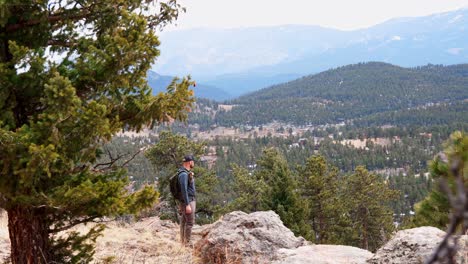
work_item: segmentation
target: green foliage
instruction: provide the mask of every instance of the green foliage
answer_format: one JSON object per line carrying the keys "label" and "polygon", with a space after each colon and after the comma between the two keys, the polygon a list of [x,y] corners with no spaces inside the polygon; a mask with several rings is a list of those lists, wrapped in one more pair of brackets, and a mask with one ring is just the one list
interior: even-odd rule
{"label": "green foliage", "polygon": [[398,191],[392,190],[388,187],[387,183],[380,179],[376,175],[369,173],[363,166],[358,166],[353,174],[346,177],[344,187],[344,195],[346,203],[346,207],[348,211],[351,222],[353,233],[349,239],[348,244],[372,251],[374,251],[384,244],[394,229],[393,222],[392,211],[388,205],[389,201],[396,199],[398,196]]}
{"label": "green foliage", "polygon": [[220,202],[218,198],[218,194],[215,192],[215,188],[219,185],[219,181],[214,171],[207,169],[203,167],[195,167],[194,171],[196,179],[197,203],[196,208],[197,206],[197,224],[205,224],[212,223],[217,220],[215,217],[220,209]]}
{"label": "green foliage", "polygon": [[264,210],[263,199],[268,187],[265,181],[261,174],[257,173],[252,174],[246,169],[239,166],[235,164],[232,164],[233,173],[234,181],[232,185],[232,191],[236,194],[236,198],[231,202],[227,208],[226,212],[228,212],[236,210],[240,210],[246,212],[252,212]]}
{"label": "green foliage", "polygon": [[265,204],[266,209],[272,210],[278,213],[278,214],[286,226],[290,228],[296,235],[301,235],[306,238],[310,239],[310,227],[306,223],[308,211],[306,202],[302,199],[297,191],[297,183],[292,173],[289,169],[286,159],[274,148],[270,148],[265,150],[263,155],[258,162],[259,168],[257,172],[265,181],[269,187],[265,194],[263,203]]}
{"label": "green foliage", "polygon": [[[433,226],[442,229],[446,229],[449,222],[449,214],[452,210],[448,196],[448,190],[452,194],[457,193],[455,178],[455,173],[460,173],[462,182],[460,186],[466,190],[468,189],[468,172],[467,168],[468,152],[468,136],[464,132],[456,131],[451,136],[446,144],[444,153],[436,156],[430,166],[432,178],[439,183],[436,186],[423,201],[414,206],[416,214],[407,227],[422,226]],[[444,182],[448,182],[446,191],[442,187]]]}
{"label": "green foliage", "polygon": [[154,184],[156,173],[149,160],[145,157],[144,152],[145,148],[157,141],[156,137],[148,137],[150,138],[140,137],[114,136],[111,141],[105,144],[102,148],[102,152],[96,162],[98,164],[102,164],[98,167],[104,166],[114,161],[117,166],[125,166],[128,172],[129,179],[131,182],[133,189],[138,189],[142,186],[148,184]]}
{"label": "green foliage", "polygon": [[310,157],[304,166],[298,166],[297,176],[290,170],[287,162],[277,150],[272,148],[267,148],[257,163],[258,167],[253,172],[233,164],[233,172],[234,180],[233,187],[235,195],[227,210],[241,210],[247,212],[262,210],[273,210],[278,214],[286,226],[290,228],[293,232],[317,243],[340,244],[352,245],[371,250],[375,250],[385,242],[394,229],[393,222],[393,213],[389,205],[390,201],[395,199],[400,195],[398,191],[390,189],[387,183],[375,175],[370,173],[364,167],[358,167],[353,174],[345,177],[340,177],[337,168],[330,166],[323,156],[317,155]]}
{"label": "green foliage", "polygon": [[447,125],[465,124],[468,123],[468,103],[465,101],[458,101],[453,102],[447,102],[435,105],[431,104],[414,108],[404,109],[396,111],[384,112],[370,115],[353,121],[355,125],[360,127],[379,126],[390,124],[401,127],[402,126],[424,126]]}
{"label": "green foliage", "polygon": [[314,155],[307,160],[306,165],[299,168],[299,173],[298,178],[301,183],[300,188],[302,191],[302,196],[308,203],[310,210],[310,214],[308,218],[311,224],[314,234],[315,242],[321,244],[337,244],[342,242],[341,228],[346,225],[344,217],[346,213],[344,203],[339,195],[341,182],[338,176],[338,169],[328,164],[324,157],[319,155]]}
{"label": "green foliage", "polygon": [[251,175],[244,169],[234,166],[234,173],[235,177],[234,190],[238,191],[235,199],[232,204],[227,207],[230,209],[235,209],[247,212],[251,212],[259,210],[273,210],[278,214],[285,225],[293,231],[296,235],[300,235],[308,239],[312,238],[310,227],[306,222],[308,212],[307,203],[302,199],[297,191],[297,183],[293,174],[289,169],[287,162],[276,149],[271,148],[265,150],[258,162],[259,168]]}
{"label": "green foliage", "polygon": [[[89,260],[92,255],[92,244],[87,244],[87,239],[93,241],[102,229],[97,229],[84,236],[79,236],[72,233],[64,240],[57,238],[56,233],[69,227],[105,216],[134,213],[143,208],[152,205],[157,198],[157,194],[150,186],[131,194],[124,189],[129,184],[125,170],[114,164],[108,166],[94,167],[102,152],[99,148],[121,129],[138,130],[145,126],[172,120],[184,120],[193,101],[193,92],[188,88],[193,82],[188,78],[173,81],[166,93],[151,96],[150,89],[146,83],[146,74],[159,53],[155,29],[173,21],[181,8],[176,1],[158,2],[160,13],[146,12],[153,7],[153,1],[131,1],[109,0],[96,2],[97,1],[68,1],[66,6],[52,1],[17,1],[1,5],[2,19],[0,25],[0,152],[0,207],[9,211],[19,207],[31,212],[47,229],[38,232],[51,235],[40,238],[47,242],[38,241],[37,254],[42,253],[45,262],[76,263]],[[20,248],[25,245],[21,234],[11,233],[14,246]],[[12,260],[21,261],[21,256],[12,256]]]}
{"label": "green foliage", "polygon": [[397,216],[395,220],[400,223],[402,218],[404,219],[414,212],[411,212],[416,204],[424,199],[432,188],[432,180],[427,177],[422,173],[418,174],[414,174],[410,172],[406,175],[401,173],[397,175],[392,176],[387,179],[389,185],[392,189],[399,190],[400,194],[399,198],[391,202],[391,206],[394,210],[394,214]]}
{"label": "green foliage", "polygon": [[441,229],[446,229],[447,225],[449,221],[449,215],[450,205],[446,195],[438,190],[432,190],[426,198],[414,206],[415,212],[415,216],[412,220],[408,227],[431,226],[437,227]]}
{"label": "green foliage", "polygon": [[[232,201],[239,195],[231,187],[238,170],[229,171],[230,164],[234,163],[242,168],[248,168],[245,174],[249,172],[253,173],[257,161],[262,155],[264,148],[275,147],[287,159],[290,169],[295,170],[297,165],[304,166],[309,158],[314,155],[324,156],[330,167],[337,167],[340,175],[353,172],[357,166],[362,165],[374,173],[385,175],[391,189],[401,191],[399,198],[390,202],[391,207],[396,215],[395,221],[400,223],[403,218],[409,216],[415,204],[423,199],[432,188],[432,180],[427,177],[428,161],[441,149],[442,142],[449,137],[451,128],[447,126],[425,127],[360,128],[352,126],[344,126],[340,128],[315,129],[300,136],[292,136],[285,138],[271,137],[256,137],[241,139],[220,138],[206,142],[219,153],[214,168],[221,182],[220,187],[216,191],[222,196],[222,200]],[[365,150],[336,142],[338,140],[359,138],[386,138],[391,142],[387,146],[382,146],[368,142]],[[297,180],[302,181],[300,172]],[[293,143],[299,143],[299,146],[292,146]],[[460,126],[461,130],[468,126]],[[317,139],[324,139],[317,143]],[[328,138],[333,136],[335,140]]]}

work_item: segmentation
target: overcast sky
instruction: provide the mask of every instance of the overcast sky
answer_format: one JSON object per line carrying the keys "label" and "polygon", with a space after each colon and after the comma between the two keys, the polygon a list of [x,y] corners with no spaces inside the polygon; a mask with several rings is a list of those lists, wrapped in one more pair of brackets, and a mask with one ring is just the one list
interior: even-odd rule
{"label": "overcast sky", "polygon": [[350,30],[367,27],[374,25],[395,17],[408,17],[423,16],[468,7],[468,0],[178,0],[181,4],[187,8],[187,13],[181,15],[176,27],[167,28],[170,30],[202,27],[219,28],[226,28],[260,26],[294,24],[317,25],[345,30]]}

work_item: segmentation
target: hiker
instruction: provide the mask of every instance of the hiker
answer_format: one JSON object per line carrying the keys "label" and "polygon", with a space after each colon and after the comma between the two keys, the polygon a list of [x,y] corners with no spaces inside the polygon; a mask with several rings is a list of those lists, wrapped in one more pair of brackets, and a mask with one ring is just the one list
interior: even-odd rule
{"label": "hiker", "polygon": [[196,194],[194,175],[191,171],[193,169],[195,160],[193,155],[186,155],[183,160],[182,166],[179,170],[178,177],[181,193],[181,197],[179,205],[180,219],[180,235],[182,244],[190,246],[191,244],[191,236],[192,228],[195,222],[195,211],[196,209],[195,192]]}

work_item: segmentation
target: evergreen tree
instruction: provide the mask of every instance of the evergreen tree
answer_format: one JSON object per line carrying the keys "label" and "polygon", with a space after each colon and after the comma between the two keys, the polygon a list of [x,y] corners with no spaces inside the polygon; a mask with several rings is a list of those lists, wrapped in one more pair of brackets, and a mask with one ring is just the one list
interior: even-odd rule
{"label": "evergreen tree", "polygon": [[238,195],[229,205],[226,209],[228,211],[240,210],[247,213],[264,210],[263,200],[265,199],[264,195],[268,188],[268,186],[265,181],[259,173],[251,173],[246,169],[232,163],[234,181],[233,186],[233,191]]}
{"label": "evergreen tree", "polygon": [[150,186],[130,195],[124,188],[128,183],[125,170],[111,162],[107,164],[94,164],[102,153],[99,147],[121,129],[138,130],[147,125],[173,120],[184,120],[193,100],[193,91],[189,90],[191,79],[174,80],[166,92],[153,97],[146,81],[146,74],[159,53],[159,43],[155,30],[175,20],[181,8],[175,0],[165,2],[136,0],[74,1],[50,1],[14,0],[0,3],[0,208],[6,209],[8,216],[12,263],[89,263],[93,254],[93,243],[103,228],[99,225],[86,234],[70,233],[59,238],[58,233],[78,224],[88,222],[106,216],[135,212],[154,203],[158,195]]}
{"label": "evergreen tree", "polygon": [[432,226],[439,228],[443,230],[446,228],[449,221],[449,213],[450,205],[447,197],[444,193],[437,189],[433,189],[429,194],[424,200],[414,205],[415,215],[411,222],[407,227]]}
{"label": "evergreen tree", "polygon": [[[459,189],[464,189],[465,193],[468,193],[468,172],[467,168],[468,152],[468,137],[464,132],[455,131],[445,145],[445,151],[436,156],[430,165],[431,175],[434,180],[438,183],[425,199],[419,203],[415,205],[415,215],[408,227],[429,225],[442,229],[446,229],[449,224],[449,214],[452,210],[461,208],[452,208],[448,195],[452,195],[454,201],[456,196],[460,193]],[[461,175],[458,180],[461,182],[456,183],[457,172]],[[465,208],[465,216],[467,213],[468,208]],[[445,183],[446,190],[442,189]],[[465,229],[468,226],[465,222]]]}
{"label": "evergreen tree", "polygon": [[304,198],[308,201],[308,205],[310,209],[310,214],[309,218],[315,237],[315,242],[321,244],[339,243],[342,236],[341,231],[345,225],[345,210],[343,202],[338,194],[339,192],[340,179],[338,177],[338,168],[329,165],[323,156],[315,155],[308,159],[305,166],[299,168],[299,180],[302,184],[300,186]]}
{"label": "evergreen tree", "polygon": [[[456,131],[451,136],[446,146],[444,155],[439,155],[431,165],[431,169],[432,173],[440,178],[440,183],[444,192],[447,196],[450,203],[450,207],[449,224],[446,230],[446,235],[435,250],[428,262],[429,263],[436,263],[439,261],[449,260],[454,263],[457,249],[466,253],[465,246],[456,246],[456,242],[461,235],[467,234],[468,230],[468,163],[468,137],[464,132]],[[464,257],[460,257],[460,261],[464,262]]]}
{"label": "evergreen tree", "polygon": [[302,199],[297,191],[298,187],[294,177],[288,166],[287,162],[275,148],[269,148],[264,151],[262,156],[258,162],[259,169],[255,173],[259,175],[255,177],[264,179],[268,187],[264,197],[264,205],[266,210],[272,210],[276,212],[287,227],[291,229],[296,235],[301,235],[307,239],[311,239],[311,231],[310,227],[307,223],[308,209],[306,201]]}
{"label": "evergreen tree", "polygon": [[345,181],[344,198],[347,202],[346,204],[354,233],[348,239],[347,245],[357,246],[367,250],[374,251],[387,241],[388,237],[394,229],[393,222],[392,212],[387,204],[392,200],[398,197],[398,191],[389,189],[386,183],[375,175],[370,173],[363,166],[358,166],[353,174],[347,177]]}

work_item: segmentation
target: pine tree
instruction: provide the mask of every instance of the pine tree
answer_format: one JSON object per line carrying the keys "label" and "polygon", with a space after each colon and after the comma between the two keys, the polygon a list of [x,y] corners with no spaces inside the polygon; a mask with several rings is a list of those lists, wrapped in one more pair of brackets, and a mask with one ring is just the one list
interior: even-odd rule
{"label": "pine tree", "polygon": [[[415,215],[408,227],[423,226],[427,225],[437,227],[444,230],[449,226],[449,213],[454,210],[451,205],[448,195],[455,197],[460,196],[458,188],[464,189],[468,194],[468,174],[467,170],[468,150],[468,137],[464,132],[456,131],[451,135],[449,140],[445,144],[445,150],[434,158],[430,165],[431,177],[438,183],[424,200],[415,205]],[[459,180],[462,183],[456,183],[456,175],[458,172],[461,176]],[[445,183],[446,189],[442,189]],[[468,209],[465,207],[465,214]],[[455,186],[458,184],[463,186]]]}
{"label": "pine tree", "polygon": [[232,164],[233,173],[234,181],[232,189],[238,196],[227,206],[225,211],[241,210],[247,213],[264,210],[263,200],[265,199],[264,195],[268,187],[266,184],[265,179],[261,178],[258,173],[251,173],[246,169],[235,164]]}
{"label": "pine tree", "polygon": [[359,247],[368,250],[374,251],[380,247],[386,241],[393,230],[394,230],[392,212],[388,205],[390,201],[398,197],[399,192],[390,189],[384,181],[377,176],[368,172],[364,167],[358,166],[353,174],[347,177],[344,187],[344,198],[347,202],[346,204],[354,233],[347,243],[347,244]]}
{"label": "pine tree", "polygon": [[95,164],[102,152],[99,147],[122,129],[139,130],[145,126],[174,119],[184,120],[193,100],[193,92],[188,87],[193,83],[189,78],[172,82],[167,92],[152,96],[146,81],[146,73],[159,54],[156,30],[175,20],[182,7],[174,0],[165,2],[133,0],[77,1],[50,1],[14,0],[0,3],[0,208],[6,209],[8,216],[12,263],[89,263],[93,254],[93,243],[102,230],[102,226],[98,225],[87,234],[81,235],[75,233],[59,238],[56,234],[80,223],[85,223],[106,216],[135,212],[154,203],[157,194],[150,186],[129,195],[124,187],[128,184],[125,170],[112,162],[105,164]]}
{"label": "pine tree", "polygon": [[[439,154],[431,165],[431,171],[435,176],[440,177],[439,181],[442,190],[447,197],[450,204],[450,210],[449,221],[445,236],[433,253],[427,263],[437,263],[440,261],[448,260],[452,263],[456,263],[455,256],[459,250],[463,252],[465,247],[462,245],[457,246],[456,242],[461,235],[467,234],[468,230],[468,163],[468,137],[464,132],[456,131],[450,137],[449,141],[446,144],[444,154]],[[462,257],[459,261],[463,262],[466,258]]]}
{"label": "pine tree", "polygon": [[310,227],[307,223],[308,211],[307,202],[300,197],[296,180],[289,168],[287,162],[275,148],[269,148],[264,151],[262,156],[258,162],[259,169],[255,172],[258,178],[264,179],[268,187],[263,200],[265,209],[275,211],[287,227],[291,229],[296,235],[301,235],[307,239],[311,239],[311,231]]}
{"label": "pine tree", "polygon": [[317,155],[309,158],[304,166],[299,169],[299,179],[301,183],[302,196],[308,201],[308,205],[310,209],[310,214],[309,219],[315,235],[315,242],[322,244],[327,243],[327,244],[340,242],[342,229],[346,226],[345,211],[344,205],[339,192],[340,179],[338,177],[338,169],[328,164],[323,156]]}
{"label": "pine tree", "polygon": [[449,221],[449,213],[450,205],[447,197],[444,193],[436,189],[432,190],[426,198],[414,206],[415,211],[415,215],[408,227],[431,226],[437,227],[443,230],[446,228]]}

